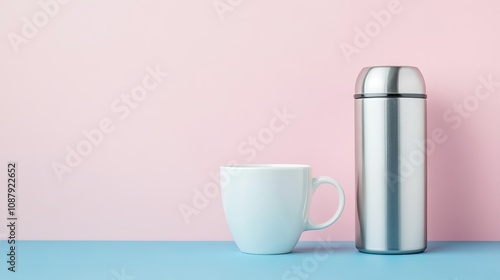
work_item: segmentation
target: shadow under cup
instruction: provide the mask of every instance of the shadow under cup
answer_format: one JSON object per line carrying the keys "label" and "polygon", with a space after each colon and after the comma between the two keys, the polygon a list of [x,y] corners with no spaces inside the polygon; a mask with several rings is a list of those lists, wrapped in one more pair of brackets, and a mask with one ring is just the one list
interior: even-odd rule
{"label": "shadow under cup", "polygon": [[[223,206],[227,222],[235,242],[240,250],[245,253],[256,254],[281,254],[291,252],[297,243],[303,231],[324,228],[334,223],[342,213],[344,202],[344,194],[339,184],[329,177],[322,177],[313,180],[311,176],[310,167],[306,165],[282,164],[270,164],[268,165],[251,165],[221,166],[221,190]],[[321,183],[328,183],[334,185],[339,191],[339,208],[331,219],[323,224],[317,225],[311,222],[308,215],[312,194]]]}

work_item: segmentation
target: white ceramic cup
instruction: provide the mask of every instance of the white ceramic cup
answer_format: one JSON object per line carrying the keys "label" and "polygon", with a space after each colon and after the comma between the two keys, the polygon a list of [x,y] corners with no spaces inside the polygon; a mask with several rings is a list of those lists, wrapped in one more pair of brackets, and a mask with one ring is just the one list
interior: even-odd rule
{"label": "white ceramic cup", "polygon": [[[221,166],[221,191],[224,210],[228,225],[237,246],[243,253],[258,254],[281,254],[291,252],[297,243],[303,231],[323,229],[333,224],[340,216],[344,207],[344,193],[339,183],[328,177],[311,178],[310,167],[306,165],[284,164],[257,164],[251,165]],[[309,207],[312,197],[318,186],[325,183],[334,186],[339,193],[338,207],[334,215],[326,222],[319,224],[313,223],[309,216]]]}

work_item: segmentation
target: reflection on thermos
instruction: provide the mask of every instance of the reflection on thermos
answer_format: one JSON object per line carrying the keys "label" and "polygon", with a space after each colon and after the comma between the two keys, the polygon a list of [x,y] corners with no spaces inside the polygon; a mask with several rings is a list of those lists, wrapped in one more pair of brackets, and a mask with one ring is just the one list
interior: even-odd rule
{"label": "reflection on thermos", "polygon": [[356,247],[360,252],[382,254],[402,254],[423,252],[427,247],[426,226],[426,153],[425,149],[426,129],[426,97],[424,80],[418,68],[406,66],[380,66],[363,68],[356,81],[355,94],[355,138],[356,198],[357,202],[356,213]]}

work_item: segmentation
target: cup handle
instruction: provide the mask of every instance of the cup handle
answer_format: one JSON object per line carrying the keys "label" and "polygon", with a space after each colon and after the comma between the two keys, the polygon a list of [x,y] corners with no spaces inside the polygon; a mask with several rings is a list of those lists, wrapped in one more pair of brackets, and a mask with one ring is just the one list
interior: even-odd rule
{"label": "cup handle", "polygon": [[311,230],[317,230],[325,228],[331,225],[338,220],[343,211],[345,203],[345,196],[342,188],[340,184],[336,181],[330,177],[322,176],[323,177],[314,178],[312,182],[313,196],[319,186],[324,183],[330,184],[336,188],[339,194],[339,198],[338,207],[335,213],[329,220],[325,222],[320,224],[316,224],[312,222],[310,216],[308,216],[304,231]]}

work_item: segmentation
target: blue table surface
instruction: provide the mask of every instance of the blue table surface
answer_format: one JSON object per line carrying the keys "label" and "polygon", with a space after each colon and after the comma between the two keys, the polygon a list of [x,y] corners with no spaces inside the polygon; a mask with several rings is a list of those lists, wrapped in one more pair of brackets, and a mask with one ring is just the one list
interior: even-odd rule
{"label": "blue table surface", "polygon": [[436,279],[444,280],[485,279],[500,280],[500,242],[430,242],[425,253],[410,255],[374,255],[359,253],[354,247],[353,242],[300,242],[291,254],[279,255],[252,255],[241,253],[233,242],[146,242],[124,241],[17,241],[16,272],[7,271],[7,242],[1,240],[0,245],[1,258],[0,273],[0,280],[61,279],[121,280],[162,279],[286,279],[294,280],[317,279]]}

